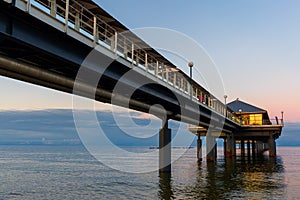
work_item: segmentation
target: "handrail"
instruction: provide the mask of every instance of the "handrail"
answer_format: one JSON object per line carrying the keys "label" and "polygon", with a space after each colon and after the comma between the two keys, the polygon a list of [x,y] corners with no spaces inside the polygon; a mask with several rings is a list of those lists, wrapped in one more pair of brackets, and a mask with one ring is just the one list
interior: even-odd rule
{"label": "handrail", "polygon": [[26,3],[28,8],[33,5],[53,18],[55,18],[64,23],[66,33],[68,29],[72,29],[83,35],[91,40],[93,45],[99,44],[114,53],[131,63],[131,66],[140,68],[144,70],[149,74],[166,83],[186,96],[189,97],[191,88],[193,90],[192,94],[193,100],[226,117],[238,123],[239,123],[239,119],[227,106],[217,99],[195,82],[191,85],[185,74],[174,66],[169,66],[169,62],[165,62],[161,59],[154,58],[155,56],[143,49],[129,38],[120,33],[113,27],[108,24],[98,16],[76,1],[64,0],[19,0]]}

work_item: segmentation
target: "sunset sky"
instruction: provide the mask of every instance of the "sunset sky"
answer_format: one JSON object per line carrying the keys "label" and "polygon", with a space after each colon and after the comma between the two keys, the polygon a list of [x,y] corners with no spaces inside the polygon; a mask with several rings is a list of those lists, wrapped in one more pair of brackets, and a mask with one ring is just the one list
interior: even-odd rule
{"label": "sunset sky", "polygon": [[[300,21],[300,1],[259,0],[245,1],[180,1],[176,0],[156,1],[140,1],[136,0],[126,1],[103,1],[97,0],[96,2],[114,17],[129,28],[155,27],[168,28],[181,32],[193,38],[204,47],[216,64],[223,79],[228,101],[238,98],[249,103],[268,110],[272,119],[275,115],[280,116],[280,112],[284,111],[286,120],[292,122],[300,122],[300,104],[300,77]],[[0,77],[1,102],[0,109],[5,110],[63,108],[72,108],[72,99],[70,95],[2,77]],[[108,105],[99,103],[98,106],[104,109],[110,109]]]}

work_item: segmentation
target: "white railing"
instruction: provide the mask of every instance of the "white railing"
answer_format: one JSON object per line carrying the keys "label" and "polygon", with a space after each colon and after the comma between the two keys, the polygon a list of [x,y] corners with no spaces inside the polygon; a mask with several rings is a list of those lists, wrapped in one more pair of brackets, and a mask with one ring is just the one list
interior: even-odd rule
{"label": "white railing", "polygon": [[19,0],[27,4],[28,11],[30,10],[30,6],[34,6],[45,13],[49,15],[49,16],[58,20],[64,24],[66,33],[69,28],[83,35],[92,41],[92,46],[99,44],[114,53],[131,63],[131,67],[137,67],[142,69],[156,78],[165,82],[170,86],[181,92],[186,96],[190,96],[190,89],[193,88],[192,99],[199,102],[218,113],[231,119],[235,119],[231,111],[220,101],[212,96],[198,84],[194,82],[192,87],[190,84],[188,76],[174,66],[171,66],[165,62],[162,56],[158,59],[153,55],[145,50],[123,34],[119,32],[113,27],[108,24],[98,16],[79,3],[74,1],[70,4],[69,0]]}

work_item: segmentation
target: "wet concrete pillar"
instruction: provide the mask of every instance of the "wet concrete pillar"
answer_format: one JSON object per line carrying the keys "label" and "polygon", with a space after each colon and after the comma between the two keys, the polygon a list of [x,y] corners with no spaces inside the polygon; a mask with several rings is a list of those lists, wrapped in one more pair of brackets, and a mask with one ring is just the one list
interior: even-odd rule
{"label": "wet concrete pillar", "polygon": [[197,157],[198,161],[202,161],[202,141],[200,137],[200,135],[198,135],[197,144]]}
{"label": "wet concrete pillar", "polygon": [[241,139],[241,157],[244,157],[245,155],[245,144],[244,141],[245,143],[244,139]]}
{"label": "wet concrete pillar", "polygon": [[271,157],[275,157],[276,155],[276,145],[275,140],[271,134],[268,140],[269,152],[269,156]]}
{"label": "wet concrete pillar", "polygon": [[227,149],[226,151],[227,147],[227,142],[225,137],[224,139],[223,146],[224,152],[223,150],[224,154],[224,159],[226,157],[226,153]]}
{"label": "wet concrete pillar", "polygon": [[247,157],[250,157],[250,140],[248,140],[247,143]]}
{"label": "wet concrete pillar", "polygon": [[217,141],[215,141],[215,146],[214,147],[215,149],[214,150],[215,156],[215,160],[217,160]]}
{"label": "wet concrete pillar", "polygon": [[252,140],[252,157],[255,157],[256,155],[256,145],[255,140]]}
{"label": "wet concrete pillar", "polygon": [[229,135],[227,135],[227,137],[226,142],[227,140],[226,147],[226,157],[232,157],[233,153],[232,154],[233,148],[233,140],[231,136]]}
{"label": "wet concrete pillar", "polygon": [[259,141],[256,141],[256,147],[255,152],[256,150],[256,155],[260,154],[259,153],[260,144]]}
{"label": "wet concrete pillar", "polygon": [[233,135],[232,138],[232,155],[233,157],[236,156],[236,141]]}
{"label": "wet concrete pillar", "polygon": [[216,161],[215,152],[215,146],[216,144],[215,137],[214,137],[209,133],[207,133],[206,140],[206,152],[207,154],[206,159],[208,162],[212,162]]}
{"label": "wet concrete pillar", "polygon": [[167,120],[163,120],[162,129],[160,129],[159,134],[159,172],[171,172],[171,129],[168,128],[168,120],[166,119]]}
{"label": "wet concrete pillar", "polygon": [[257,155],[262,155],[263,153],[263,143],[260,141],[256,141],[256,149]]}

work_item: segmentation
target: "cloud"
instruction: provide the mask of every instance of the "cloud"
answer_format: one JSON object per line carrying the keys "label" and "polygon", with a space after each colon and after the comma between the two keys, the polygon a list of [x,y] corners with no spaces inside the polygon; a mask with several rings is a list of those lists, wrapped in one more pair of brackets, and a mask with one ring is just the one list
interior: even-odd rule
{"label": "cloud", "polygon": [[139,119],[154,119],[158,120],[159,119],[155,116],[151,114],[145,113],[141,113],[137,112],[136,115],[133,115],[134,118]]}
{"label": "cloud", "polygon": [[[0,144],[54,144],[58,145],[62,144],[67,145],[81,144],[81,142],[75,127],[72,110],[66,109],[54,109],[50,110],[26,111],[4,111],[0,112]],[[115,113],[119,118],[117,123],[111,111],[98,111],[96,114],[98,118],[98,121],[108,138],[115,144],[121,146],[158,146],[158,133],[161,126],[161,120],[154,118],[149,119],[144,114],[136,112],[129,112],[135,125],[128,124],[128,116],[123,112]],[[281,136],[277,141],[277,144],[281,146],[300,146],[300,123],[286,123]],[[180,137],[178,141],[183,141],[190,137],[195,137],[187,129],[185,124],[183,130],[179,130],[179,123],[172,120],[170,120],[169,125],[172,131],[172,137],[178,136]],[[94,125],[87,117],[84,121],[85,128],[88,128]],[[88,111],[81,110],[82,113],[87,113]],[[173,146],[182,146],[178,143]]]}

